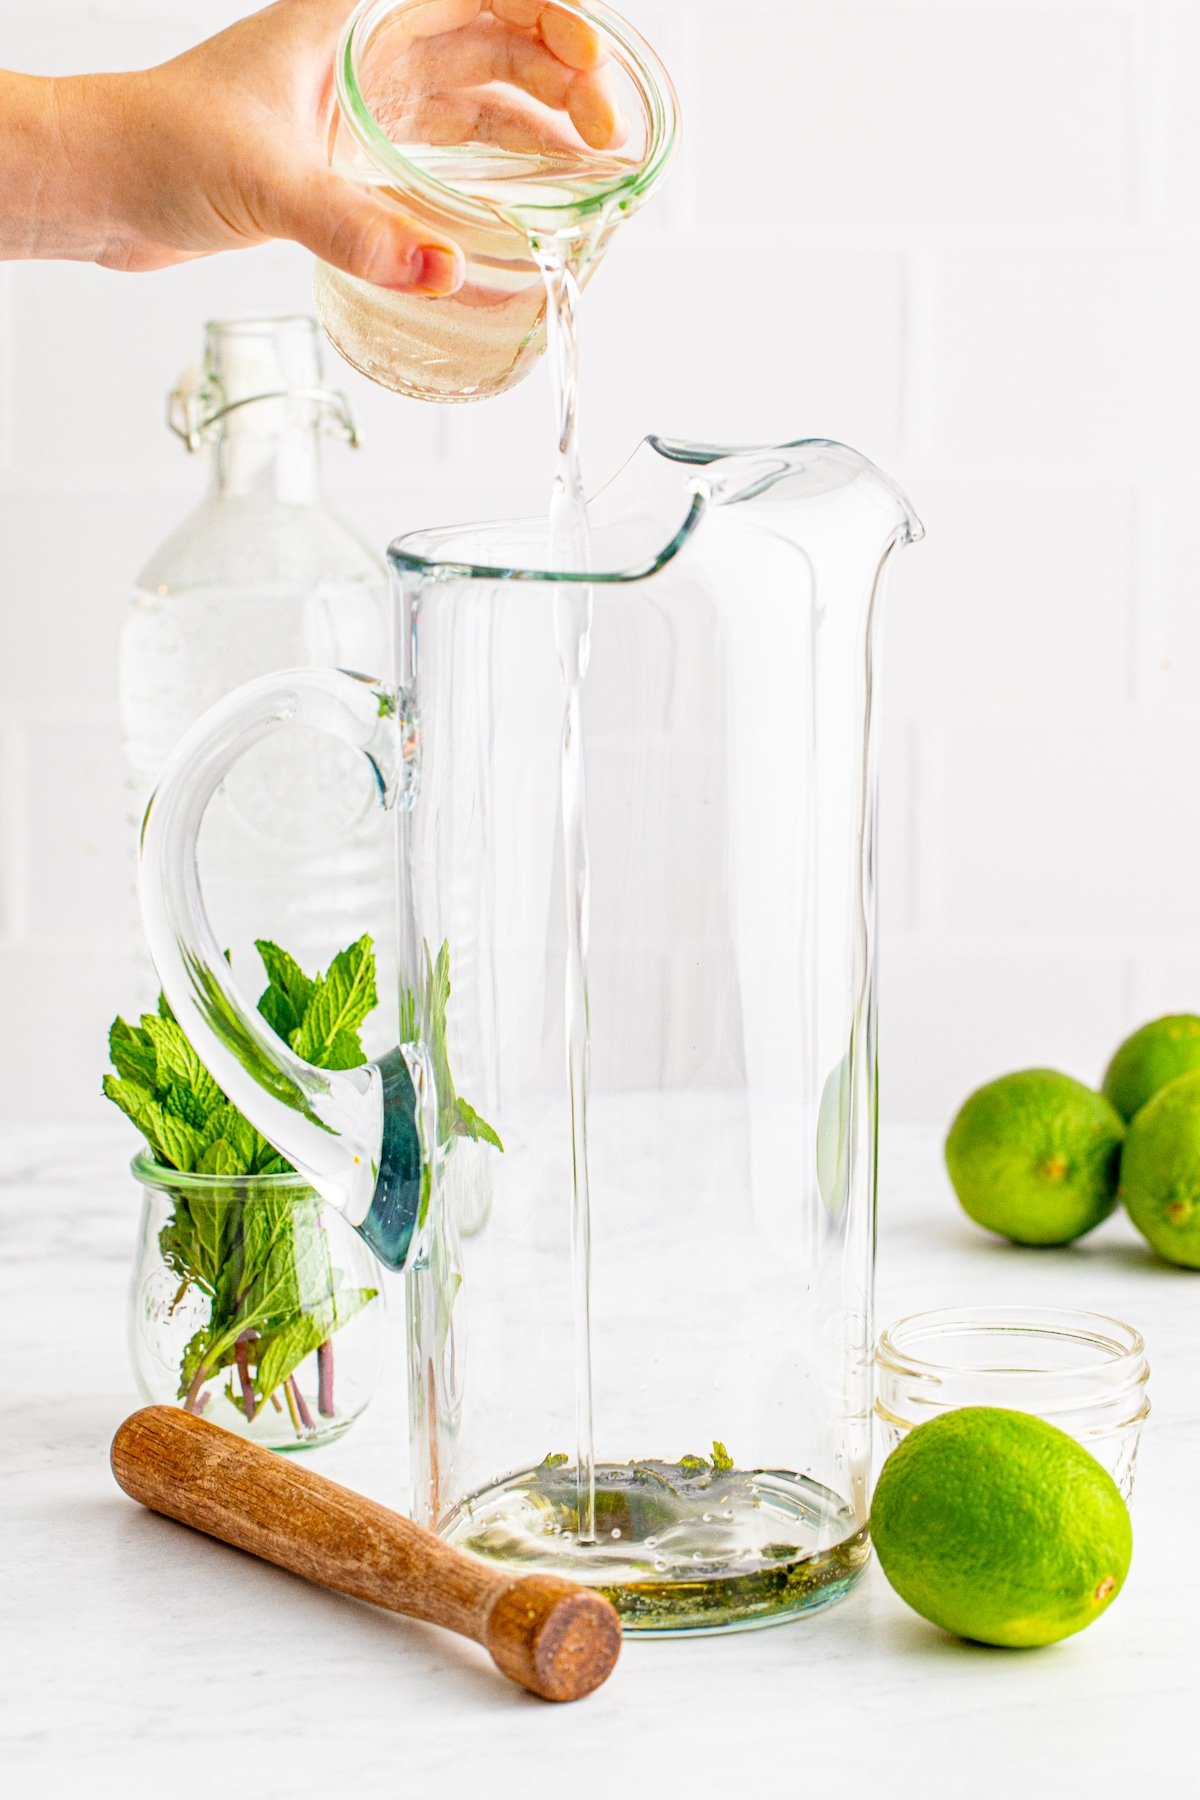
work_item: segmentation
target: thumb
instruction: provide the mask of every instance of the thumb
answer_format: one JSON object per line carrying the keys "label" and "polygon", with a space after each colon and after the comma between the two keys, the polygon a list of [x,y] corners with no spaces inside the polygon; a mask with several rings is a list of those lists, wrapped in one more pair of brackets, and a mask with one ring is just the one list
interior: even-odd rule
{"label": "thumb", "polygon": [[447,296],[462,286],[466,270],[463,252],[451,239],[439,236],[398,210],[384,204],[324,167],[308,172],[276,194],[271,223],[274,235],[294,240],[337,269],[380,287],[409,290],[432,296]]}

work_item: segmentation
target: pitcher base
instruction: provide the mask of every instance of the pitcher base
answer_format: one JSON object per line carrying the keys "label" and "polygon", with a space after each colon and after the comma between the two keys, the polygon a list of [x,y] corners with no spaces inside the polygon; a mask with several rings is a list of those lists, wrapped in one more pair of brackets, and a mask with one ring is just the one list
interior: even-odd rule
{"label": "pitcher base", "polygon": [[728,1631],[778,1622],[840,1599],[856,1581],[870,1555],[867,1534],[840,1496],[806,1477],[779,1470],[744,1471],[691,1458],[679,1464],[652,1461],[598,1466],[595,1473],[595,1534],[589,1541],[580,1537],[580,1491],[574,1467],[550,1457],[543,1464],[480,1491],[462,1503],[440,1523],[440,1534],[460,1548],[527,1572],[556,1574],[597,1587],[615,1604],[627,1632],[645,1634]]}

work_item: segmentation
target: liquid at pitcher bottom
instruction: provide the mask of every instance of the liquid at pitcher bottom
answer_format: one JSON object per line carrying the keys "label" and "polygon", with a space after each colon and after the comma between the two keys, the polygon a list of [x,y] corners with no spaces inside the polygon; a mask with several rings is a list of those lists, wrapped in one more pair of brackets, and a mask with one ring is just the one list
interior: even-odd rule
{"label": "liquid at pitcher bottom", "polygon": [[441,1534],[456,1546],[529,1573],[553,1573],[597,1587],[615,1604],[626,1631],[663,1634],[690,1631],[725,1631],[775,1622],[839,1599],[860,1575],[869,1555],[867,1535],[839,1496],[807,1478],[787,1472],[715,1468],[702,1462],[598,1464],[595,1473],[596,1540],[579,1542],[575,1466],[552,1458],[542,1465],[484,1489],[462,1502],[440,1525]]}

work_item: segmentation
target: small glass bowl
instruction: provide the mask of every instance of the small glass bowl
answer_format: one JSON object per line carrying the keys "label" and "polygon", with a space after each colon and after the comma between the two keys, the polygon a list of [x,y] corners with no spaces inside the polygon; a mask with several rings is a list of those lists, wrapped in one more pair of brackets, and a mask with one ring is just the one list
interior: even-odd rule
{"label": "small glass bowl", "polygon": [[286,1451],[314,1448],[340,1437],[363,1411],[379,1383],[385,1350],[385,1294],[380,1266],[361,1237],[296,1174],[232,1177],[180,1173],[139,1154],[130,1166],[142,1193],[142,1213],[130,1292],[129,1339],[133,1367],[142,1395],[151,1403],[178,1404],[267,1448]]}
{"label": "small glass bowl", "polygon": [[875,1411],[887,1454],[914,1428],[940,1413],[966,1406],[987,1406],[1029,1412],[1064,1431],[1088,1449],[1110,1473],[1126,1500],[1131,1495],[1141,1428],[1150,1410],[1146,1387],[1149,1371],[1143,1338],[1133,1327],[1106,1316],[1080,1311],[1035,1307],[980,1306],[932,1311],[902,1319],[884,1330],[876,1348],[877,1392]]}
{"label": "small glass bowl", "polygon": [[[426,401],[465,402],[501,393],[527,376],[545,346],[546,284],[531,247],[532,237],[557,238],[571,246],[570,262],[581,282],[593,273],[618,222],[638,210],[658,186],[675,150],[679,107],[666,69],[633,27],[601,5],[562,0],[553,9],[565,19],[582,16],[600,38],[630,136],[616,155],[589,154],[581,141],[578,167],[565,155],[560,181],[528,177],[528,190],[509,216],[482,197],[506,165],[537,170],[541,157],[507,157],[502,82],[474,128],[472,174],[450,146],[424,143],[433,41],[427,18],[436,10],[415,0],[363,0],[347,20],[335,64],[336,112],[330,156],[337,173],[370,191],[377,201],[427,228],[432,241],[454,240],[466,258],[466,280],[457,295],[435,299],[411,291],[379,288],[319,261],[313,286],[317,313],[330,342],[353,366],[384,387]],[[459,30],[449,20],[437,37],[458,38]],[[508,181],[515,193],[520,188],[519,174]]]}

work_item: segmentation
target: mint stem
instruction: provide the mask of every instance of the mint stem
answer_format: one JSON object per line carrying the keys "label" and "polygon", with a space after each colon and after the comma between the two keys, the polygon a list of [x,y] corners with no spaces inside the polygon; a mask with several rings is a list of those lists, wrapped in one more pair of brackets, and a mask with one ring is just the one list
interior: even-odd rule
{"label": "mint stem", "polygon": [[292,1375],[289,1379],[292,1392],[301,1422],[307,1431],[315,1429],[315,1422],[302,1394],[296,1376]]}
{"label": "mint stem", "polygon": [[326,1417],[333,1417],[335,1412],[333,1388],[334,1366],[332,1341],[327,1339],[317,1348],[318,1374],[318,1405],[320,1413]]}
{"label": "mint stem", "polygon": [[252,1422],[255,1415],[256,1405],[252,1381],[250,1377],[248,1359],[248,1343],[257,1339],[259,1334],[254,1330],[248,1330],[238,1338],[235,1348],[235,1356],[245,1414],[248,1421]]}
{"label": "mint stem", "polygon": [[208,1376],[208,1371],[205,1363],[201,1361],[191,1382],[184,1404],[184,1410],[198,1412],[202,1409],[197,1404],[197,1399],[201,1387]]}

